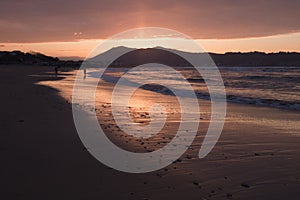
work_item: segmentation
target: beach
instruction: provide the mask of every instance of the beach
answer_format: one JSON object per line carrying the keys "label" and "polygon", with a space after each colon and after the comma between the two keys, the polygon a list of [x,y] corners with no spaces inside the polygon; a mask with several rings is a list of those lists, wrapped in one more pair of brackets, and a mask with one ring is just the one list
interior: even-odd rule
{"label": "beach", "polygon": [[[71,104],[72,100],[72,91],[76,70],[62,70],[56,78],[53,68],[44,66],[2,65],[0,68],[1,88],[3,92],[1,96],[1,114],[0,119],[1,129],[0,152],[1,156],[0,177],[1,198],[7,199],[187,199],[299,199],[300,195],[300,115],[299,110],[282,109],[255,105],[228,103],[225,125],[218,143],[210,153],[203,159],[198,159],[198,153],[205,133],[209,123],[209,104],[208,100],[198,99],[202,108],[202,118],[196,139],[190,147],[178,161],[160,170],[143,174],[131,174],[118,171],[104,165],[93,157],[83,145],[77,133],[73,120]],[[161,147],[170,140],[178,124],[178,115],[175,97],[143,89],[139,89],[136,94],[136,101],[145,103],[136,103],[137,107],[132,109],[133,118],[139,123],[148,123],[147,108],[153,102],[165,104],[170,115],[170,121],[160,134],[147,140],[135,139],[131,136],[127,136],[116,127],[110,113],[109,93],[114,85],[110,82],[101,79],[100,88],[101,98],[97,103],[99,107],[97,114],[101,125],[105,130],[108,137],[116,144],[122,148],[137,152],[145,152],[154,150]]]}

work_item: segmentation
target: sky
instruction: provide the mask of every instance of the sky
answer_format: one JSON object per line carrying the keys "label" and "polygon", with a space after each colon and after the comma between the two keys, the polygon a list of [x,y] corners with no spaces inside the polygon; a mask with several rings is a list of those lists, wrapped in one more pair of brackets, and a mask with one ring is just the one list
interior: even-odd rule
{"label": "sky", "polygon": [[288,51],[300,51],[300,0],[271,0],[267,1],[259,0],[218,0],[212,1],[190,0],[179,1],[173,0],[111,0],[107,1],[99,0],[82,1],[66,0],[11,0],[0,2],[0,51],[17,49],[25,51],[38,51],[49,55],[61,57],[75,56],[84,57],[96,46],[113,35],[131,29],[145,27],[161,27],[176,30],[189,36],[201,44],[206,51],[222,53],[228,51],[263,51],[267,52]]}

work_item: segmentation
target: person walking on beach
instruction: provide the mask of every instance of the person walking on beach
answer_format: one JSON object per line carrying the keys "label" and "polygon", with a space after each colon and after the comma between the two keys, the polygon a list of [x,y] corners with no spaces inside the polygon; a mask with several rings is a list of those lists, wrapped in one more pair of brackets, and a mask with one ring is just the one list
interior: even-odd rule
{"label": "person walking on beach", "polygon": [[54,68],[55,72],[55,77],[57,77],[58,73],[58,67],[57,66]]}
{"label": "person walking on beach", "polygon": [[57,66],[54,68],[55,72],[55,77],[59,76],[58,75],[58,68],[60,68],[60,66]]}
{"label": "person walking on beach", "polygon": [[84,75],[84,79],[86,79],[86,75],[87,71],[86,73],[86,68],[83,69]]}

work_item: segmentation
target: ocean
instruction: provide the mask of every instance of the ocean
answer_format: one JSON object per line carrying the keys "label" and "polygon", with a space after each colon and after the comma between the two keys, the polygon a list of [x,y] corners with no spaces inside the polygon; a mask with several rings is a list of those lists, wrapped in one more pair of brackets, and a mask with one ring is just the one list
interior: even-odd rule
{"label": "ocean", "polygon": [[[300,67],[218,67],[223,80],[226,92],[227,100],[229,102],[248,104],[296,110],[300,110]],[[159,72],[159,77],[156,70],[147,69],[146,71],[140,71],[128,72],[127,68],[111,68],[106,70],[104,74],[101,78],[110,82],[115,82],[127,72],[131,82],[141,83],[146,79],[159,80],[160,84],[164,86],[164,83],[173,84],[179,89],[182,81],[183,80],[175,78],[177,77],[171,71]],[[197,73],[195,73],[195,69],[186,67],[187,68],[176,68],[191,84],[198,98],[209,99],[209,94],[204,79]],[[174,94],[164,87],[160,87],[156,85],[145,87],[142,88],[157,92],[171,95]],[[99,69],[94,69],[87,73],[92,77],[97,78],[99,77],[98,73]]]}

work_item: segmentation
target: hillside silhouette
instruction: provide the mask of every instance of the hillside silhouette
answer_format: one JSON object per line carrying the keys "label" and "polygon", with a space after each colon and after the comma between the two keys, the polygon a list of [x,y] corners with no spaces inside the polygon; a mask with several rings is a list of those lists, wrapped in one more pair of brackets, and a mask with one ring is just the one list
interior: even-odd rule
{"label": "hillside silhouette", "polygon": [[[265,53],[263,52],[249,52],[245,53],[237,52],[230,52],[222,54],[212,53],[193,53],[159,47],[154,48],[140,49],[128,49],[129,52],[124,54],[115,60],[110,66],[113,67],[129,67],[136,66],[147,63],[159,63],[174,67],[178,66],[179,67],[192,66],[189,62],[183,58],[177,55],[178,54],[183,55],[188,57],[195,56],[199,59],[203,60],[203,65],[211,65],[210,59],[207,59],[207,55],[209,55],[217,66],[300,66],[300,53],[292,52]],[[106,57],[110,58],[110,55],[120,55],[126,51],[126,47],[117,47],[109,50],[90,59],[92,61],[96,62],[105,60]]]}
{"label": "hillside silhouette", "polygon": [[[192,53],[159,47],[143,49],[135,49],[124,47],[116,47],[89,59],[89,61],[100,64],[106,58],[108,58],[114,55],[122,55],[111,63],[110,67],[129,67],[136,66],[147,63],[159,63],[175,67],[186,67],[192,65],[186,60],[176,54],[187,56],[198,56],[196,57],[204,60],[203,65],[210,65],[212,60],[217,66],[300,66],[300,53],[294,52],[281,52],[275,53],[253,52],[242,53],[240,52],[230,52],[222,54],[214,53]],[[66,65],[76,67],[80,67],[81,61],[65,61],[39,53],[32,52],[30,53],[26,53],[19,51],[14,51],[10,52],[6,51],[0,51],[0,64],[27,64],[50,65],[60,65],[64,66]],[[213,59],[211,60],[206,59],[208,54]]]}
{"label": "hillside silhouette", "polygon": [[81,64],[81,61],[68,61],[60,60],[59,58],[55,57],[48,56],[37,52],[30,52],[26,53],[19,51],[10,51],[12,52],[6,51],[0,51],[0,64],[16,64],[33,65],[54,66],[63,66],[72,67],[76,68],[77,66],[79,68]]}

